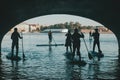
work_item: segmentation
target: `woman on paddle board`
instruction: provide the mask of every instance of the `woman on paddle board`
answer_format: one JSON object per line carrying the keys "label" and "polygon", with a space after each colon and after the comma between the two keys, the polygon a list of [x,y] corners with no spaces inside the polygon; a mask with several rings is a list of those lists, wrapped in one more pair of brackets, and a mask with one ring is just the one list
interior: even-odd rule
{"label": "woman on paddle board", "polygon": [[71,53],[72,51],[72,46],[71,48],[72,40],[72,36],[70,30],[67,31],[69,32],[64,35],[67,37],[65,42],[66,52],[68,52],[68,48],[69,46]]}

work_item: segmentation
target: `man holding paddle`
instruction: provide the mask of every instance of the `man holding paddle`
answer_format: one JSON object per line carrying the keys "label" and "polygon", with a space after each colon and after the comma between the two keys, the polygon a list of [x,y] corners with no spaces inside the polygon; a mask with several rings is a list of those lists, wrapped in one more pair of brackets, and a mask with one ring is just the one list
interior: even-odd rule
{"label": "man holding paddle", "polygon": [[14,28],[14,31],[11,36],[12,42],[12,47],[11,54],[12,52],[11,57],[15,56],[14,55],[14,47],[16,47],[16,57],[18,57],[18,53],[19,45],[19,38],[22,39],[22,38],[18,32],[18,29],[16,28]]}
{"label": "man holding paddle", "polygon": [[80,34],[77,28],[73,30],[75,31],[74,32],[72,36],[73,44],[73,58],[74,58],[76,50],[77,48],[77,54],[79,57],[80,62],[81,60],[80,47],[81,42],[80,39],[80,38],[84,38],[84,34],[81,32]]}

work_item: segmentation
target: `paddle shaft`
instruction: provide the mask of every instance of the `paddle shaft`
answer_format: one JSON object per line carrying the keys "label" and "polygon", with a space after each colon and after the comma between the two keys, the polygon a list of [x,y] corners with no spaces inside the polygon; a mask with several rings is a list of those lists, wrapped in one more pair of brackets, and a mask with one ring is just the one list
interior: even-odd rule
{"label": "paddle shaft", "polygon": [[22,48],[23,58],[25,58],[24,50],[23,41],[23,33],[21,31],[22,41]]}
{"label": "paddle shaft", "polygon": [[94,61],[94,58],[90,53],[87,46],[85,39],[83,38],[84,43],[88,53],[88,55],[92,57]]}
{"label": "paddle shaft", "polygon": [[52,37],[54,42],[55,42],[55,45],[57,45],[55,41],[53,37]]}
{"label": "paddle shaft", "polygon": [[85,39],[83,38],[84,43],[88,53],[89,53],[89,52]]}

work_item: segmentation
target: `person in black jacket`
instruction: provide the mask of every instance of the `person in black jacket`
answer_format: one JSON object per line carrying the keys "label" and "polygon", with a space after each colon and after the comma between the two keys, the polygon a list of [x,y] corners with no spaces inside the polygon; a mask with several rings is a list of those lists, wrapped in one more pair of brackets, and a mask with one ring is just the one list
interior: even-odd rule
{"label": "person in black jacket", "polygon": [[75,31],[74,32],[72,36],[73,44],[73,57],[74,59],[76,48],[77,50],[77,54],[79,57],[80,62],[81,60],[80,47],[81,42],[80,39],[80,38],[84,38],[84,34],[82,33],[83,32],[79,33],[77,28],[73,30]]}
{"label": "person in black jacket", "polygon": [[100,33],[99,33],[97,28],[96,28],[94,33],[92,33],[93,39],[94,37],[93,48],[93,53],[95,50],[95,48],[96,44],[98,48],[98,52],[102,53],[100,52],[102,52],[100,48],[100,43],[99,39]]}
{"label": "person in black jacket", "polygon": [[49,43],[50,45],[52,41],[52,32],[51,29],[48,33]]}
{"label": "person in black jacket", "polygon": [[19,38],[22,39],[22,38],[18,32],[16,27],[15,29],[14,27],[14,31],[11,36],[12,42],[12,49],[11,53],[12,53],[11,57],[13,57],[14,53],[14,48],[16,45],[16,57],[18,57],[18,53],[19,45]]}

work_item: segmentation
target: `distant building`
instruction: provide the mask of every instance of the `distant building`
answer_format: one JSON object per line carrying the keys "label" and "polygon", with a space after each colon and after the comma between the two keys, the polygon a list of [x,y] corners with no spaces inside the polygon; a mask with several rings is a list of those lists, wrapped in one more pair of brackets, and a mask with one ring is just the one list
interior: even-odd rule
{"label": "distant building", "polygon": [[12,32],[13,32],[15,27],[17,27],[19,32],[25,32],[23,33],[32,32],[39,32],[40,28],[40,25],[38,24],[32,24],[22,23],[20,24],[19,24],[14,27],[9,31]]}

